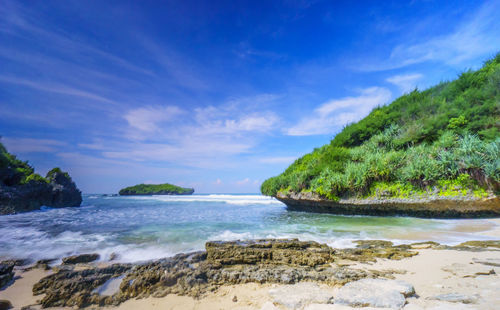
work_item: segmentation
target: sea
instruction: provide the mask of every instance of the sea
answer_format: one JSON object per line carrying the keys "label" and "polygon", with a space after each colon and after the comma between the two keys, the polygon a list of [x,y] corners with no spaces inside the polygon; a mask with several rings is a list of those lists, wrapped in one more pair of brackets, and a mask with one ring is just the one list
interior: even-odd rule
{"label": "sea", "polygon": [[180,253],[203,250],[205,242],[213,240],[237,240],[265,238],[297,238],[301,240],[311,240],[342,248],[356,246],[352,241],[371,239],[390,240],[397,244],[424,241],[433,241],[453,245],[469,240],[499,239],[493,233],[499,226],[498,221],[483,219],[446,220],[403,217],[347,216],[288,211],[285,205],[273,198],[255,194],[198,194],[186,196],[125,196],[84,194],[82,207],[62,208],[51,208],[43,207],[39,210],[20,214],[0,216],[0,259],[27,259],[34,261],[41,259],[60,259],[65,256],[86,253],[98,253],[104,262],[113,254],[118,262],[138,262],[167,257]]}

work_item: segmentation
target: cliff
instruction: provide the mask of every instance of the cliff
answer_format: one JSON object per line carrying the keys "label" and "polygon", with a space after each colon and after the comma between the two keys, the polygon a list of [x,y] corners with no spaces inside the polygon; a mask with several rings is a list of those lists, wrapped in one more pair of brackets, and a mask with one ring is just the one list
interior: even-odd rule
{"label": "cliff", "polygon": [[18,159],[13,155],[7,152],[4,146],[0,143],[0,215],[5,214],[12,214],[36,210],[42,206],[57,207],[69,207],[80,206],[82,201],[81,193],[69,175],[58,168],[55,168],[48,172],[45,178],[35,173],[33,168],[29,164]]}

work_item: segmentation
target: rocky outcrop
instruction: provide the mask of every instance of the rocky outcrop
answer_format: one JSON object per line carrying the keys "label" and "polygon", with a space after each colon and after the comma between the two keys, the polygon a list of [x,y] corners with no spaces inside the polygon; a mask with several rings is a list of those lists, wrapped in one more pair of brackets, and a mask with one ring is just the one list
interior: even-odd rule
{"label": "rocky outcrop", "polygon": [[66,265],[72,264],[87,263],[92,262],[100,258],[99,254],[94,253],[92,254],[83,254],[70,256],[62,259],[62,263]]}
{"label": "rocky outcrop", "polygon": [[279,191],[275,198],[286,204],[288,209],[294,211],[301,211],[350,215],[390,215],[411,216],[429,218],[465,218],[488,217],[500,217],[500,197],[496,196],[491,196],[484,198],[477,198],[472,196],[466,197],[452,197],[432,196],[417,199],[407,198],[361,199],[352,198],[335,201],[324,198],[317,194],[310,192],[295,193],[291,192],[284,193]]}
{"label": "rocky outcrop", "polygon": [[77,187],[68,174],[57,168],[50,171],[45,179],[37,180],[31,180],[23,184],[7,185],[10,182],[0,182],[0,214],[12,214],[29,211],[36,210],[42,206],[57,207],[69,207],[80,206],[82,201],[81,191]]}
{"label": "rocky outcrop", "polygon": [[6,261],[8,262],[0,262],[0,289],[4,287],[6,285],[13,279],[14,275],[13,269],[15,265],[14,263],[10,262]]}
{"label": "rocky outcrop", "polygon": [[[334,285],[341,285],[364,278],[391,277],[394,271],[368,271],[350,268],[336,262],[348,260],[361,261],[373,261],[377,257],[384,257],[390,259],[398,259],[418,254],[407,247],[394,246],[389,242],[360,243],[356,249],[336,249],[314,242],[304,242],[293,239],[263,239],[265,240],[222,242],[207,242],[205,251],[177,255],[173,257],[138,265],[115,264],[104,268],[89,267],[89,269],[75,271],[70,269],[58,268],[56,273],[44,278],[32,288],[35,295],[45,294],[41,300],[43,307],[61,306],[116,305],[130,298],[157,297],[175,294],[199,297],[206,293],[216,290],[222,285],[251,283],[271,283],[290,284],[311,281]],[[110,295],[101,295],[102,287],[108,285],[111,281],[121,281],[118,291]]]}
{"label": "rocky outcrop", "polygon": [[376,279],[362,279],[362,280],[351,282],[340,288],[335,297],[334,302],[336,304],[346,305],[354,307],[370,307],[396,309],[400,309],[406,304],[406,298],[415,294],[414,288],[411,284],[398,280]]}

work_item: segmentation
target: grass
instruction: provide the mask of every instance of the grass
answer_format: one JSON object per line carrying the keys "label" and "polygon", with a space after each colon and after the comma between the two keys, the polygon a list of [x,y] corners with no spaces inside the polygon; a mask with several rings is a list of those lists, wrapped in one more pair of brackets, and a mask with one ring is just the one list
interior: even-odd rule
{"label": "grass", "polygon": [[500,186],[500,53],[477,71],[465,71],[455,81],[445,82],[424,91],[416,90],[397,99],[389,105],[375,108],[367,117],[358,122],[348,125],[327,144],[298,159],[281,174],[265,181],[260,188],[263,194],[273,196],[280,191],[312,191],[330,200],[337,200],[341,197],[364,196],[385,192],[394,197],[406,197],[432,192],[442,196],[472,195],[483,197],[492,191],[499,192]]}

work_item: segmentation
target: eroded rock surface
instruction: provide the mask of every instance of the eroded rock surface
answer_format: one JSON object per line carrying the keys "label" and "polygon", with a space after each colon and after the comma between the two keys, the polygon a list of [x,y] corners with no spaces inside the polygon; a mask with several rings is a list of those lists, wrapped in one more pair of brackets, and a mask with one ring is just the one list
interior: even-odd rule
{"label": "eroded rock surface", "polygon": [[358,281],[348,283],[337,291],[334,302],[335,304],[346,305],[354,307],[372,307],[396,309],[400,309],[404,306],[406,301],[405,297],[415,294],[415,291],[412,285],[403,281],[398,280],[376,279],[363,279]]}
{"label": "eroded rock surface", "polygon": [[13,269],[15,265],[13,262],[7,261],[3,261],[5,262],[0,262],[0,289],[2,288],[6,285],[13,279],[14,275]]}
{"label": "eroded rock surface", "polygon": [[[293,239],[265,239],[263,240],[224,242],[207,242],[206,251],[177,255],[173,257],[135,266],[120,264],[115,264],[105,268],[93,268],[77,271],[60,268],[58,272],[43,279],[32,288],[35,294],[46,294],[41,301],[43,307],[58,306],[116,305],[128,299],[138,297],[161,297],[170,294],[187,295],[197,297],[215,290],[222,285],[250,283],[268,283],[293,284],[305,281],[339,285],[366,278],[383,277],[391,277],[391,272],[372,272],[336,265],[339,260],[372,261],[379,257],[391,259],[400,259],[418,254],[407,247],[398,247],[389,242],[374,241],[360,243],[357,249],[336,249],[314,242],[304,242]],[[110,296],[97,294],[109,280],[123,276],[118,292]]]}
{"label": "eroded rock surface", "polygon": [[99,259],[99,254],[94,253],[92,254],[87,254],[75,255],[63,258],[62,260],[63,264],[67,264],[66,265],[70,264],[87,263],[92,262]]}

